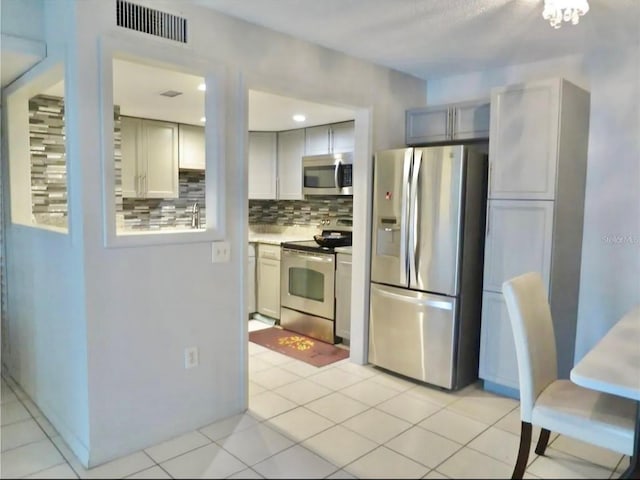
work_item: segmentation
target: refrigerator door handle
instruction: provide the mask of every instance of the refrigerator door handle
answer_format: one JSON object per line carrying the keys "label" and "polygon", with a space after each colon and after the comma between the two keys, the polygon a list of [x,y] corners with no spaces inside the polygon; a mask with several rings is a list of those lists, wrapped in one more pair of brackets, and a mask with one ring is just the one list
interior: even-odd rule
{"label": "refrigerator door handle", "polygon": [[418,192],[418,179],[421,166],[422,154],[422,150],[416,150],[414,156],[414,165],[412,174],[410,192],[411,192],[410,207],[409,243],[409,258],[410,284],[417,284],[417,268],[416,255],[418,243],[418,236],[417,232],[419,215],[418,200],[417,196]]}
{"label": "refrigerator door handle", "polygon": [[404,194],[402,200],[401,212],[400,241],[400,279],[401,283],[408,284],[407,264],[407,244],[408,224],[410,192],[409,184],[409,180],[413,153],[414,149],[407,149],[404,154],[403,171],[403,186]]}
{"label": "refrigerator door handle", "polygon": [[453,309],[453,303],[445,301],[440,301],[425,299],[420,299],[409,297],[403,295],[388,291],[384,290],[379,290],[378,293],[381,296],[412,303],[418,305],[428,306],[434,308],[449,311]]}

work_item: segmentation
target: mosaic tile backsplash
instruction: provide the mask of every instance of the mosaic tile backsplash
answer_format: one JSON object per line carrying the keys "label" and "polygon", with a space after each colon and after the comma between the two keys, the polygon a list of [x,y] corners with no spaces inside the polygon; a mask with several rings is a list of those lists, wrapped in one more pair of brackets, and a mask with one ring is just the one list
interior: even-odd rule
{"label": "mosaic tile backsplash", "polygon": [[191,228],[192,207],[197,201],[200,209],[200,225],[202,229],[206,226],[205,191],[205,172],[196,170],[179,170],[179,198],[165,199],[146,199],[124,198],[123,203],[124,227],[130,229]]}
{"label": "mosaic tile backsplash", "polygon": [[64,102],[62,98],[44,95],[38,95],[31,98],[28,103],[29,113],[29,129],[31,168],[31,182],[32,214],[37,223],[43,223],[60,227],[66,227],[68,207],[64,112]]}
{"label": "mosaic tile backsplash", "polygon": [[249,224],[280,225],[308,225],[317,226],[324,217],[332,217],[341,216],[352,217],[353,207],[353,201],[351,196],[313,196],[303,200],[249,200]]}
{"label": "mosaic tile backsplash", "polygon": [[[64,98],[39,95],[29,101],[31,150],[33,213],[38,222],[64,227],[67,223],[67,180],[64,135]],[[121,140],[119,106],[114,108],[114,146],[116,210],[120,226],[127,229],[153,230],[167,228],[191,228],[193,203],[198,202],[200,209],[200,226],[205,227],[205,171],[179,170],[179,199],[147,199],[123,198],[121,186]],[[316,196],[301,200],[249,200],[249,225],[317,226],[324,217],[346,216],[352,217],[353,204],[351,196]]]}

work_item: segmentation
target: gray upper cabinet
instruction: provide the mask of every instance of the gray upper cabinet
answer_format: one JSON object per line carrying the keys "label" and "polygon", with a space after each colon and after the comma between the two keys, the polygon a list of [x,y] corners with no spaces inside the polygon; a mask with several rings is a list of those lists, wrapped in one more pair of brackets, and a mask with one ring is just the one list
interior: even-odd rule
{"label": "gray upper cabinet", "polygon": [[490,104],[488,100],[477,101],[410,109],[406,111],[405,141],[407,145],[423,145],[451,141],[476,140],[488,139],[490,127]]}
{"label": "gray upper cabinet", "polygon": [[249,171],[249,199],[295,200],[304,199],[302,191],[302,157],[306,155],[318,155],[353,151],[354,143],[354,121],[349,121],[278,132],[270,131],[249,131],[249,151],[248,155]]}
{"label": "gray upper cabinet", "polygon": [[121,119],[121,169],[122,195],[126,198],[137,197],[140,184],[138,180],[138,161],[139,139],[141,135],[141,120],[136,118],[126,117],[122,116]]}
{"label": "gray upper cabinet", "polygon": [[562,89],[560,80],[553,79],[514,85],[494,89],[492,104],[492,128],[490,148],[490,175],[489,198],[554,200],[556,193],[556,175],[559,150],[560,118]]}
{"label": "gray upper cabinet", "polygon": [[336,123],[330,125],[331,135],[331,149],[329,153],[335,153],[352,152],[354,149],[354,121],[350,121],[346,122]]}
{"label": "gray upper cabinet", "polygon": [[122,138],[122,187],[123,197],[154,198],[178,198],[179,189],[178,184],[178,125],[174,123],[122,116],[121,120]]}
{"label": "gray upper cabinet", "polygon": [[277,195],[279,199],[294,200],[304,198],[302,191],[302,158],[305,153],[305,133],[304,129],[291,130],[278,132],[277,137],[277,158],[278,180],[278,190]]}
{"label": "gray upper cabinet", "polygon": [[317,155],[329,153],[330,149],[330,132],[329,125],[320,125],[322,126],[309,127],[305,129],[305,155]]}
{"label": "gray upper cabinet", "polygon": [[252,131],[249,134],[248,169],[248,185],[249,199],[277,199],[277,137],[276,132]]}
{"label": "gray upper cabinet", "polygon": [[354,147],[354,121],[348,121],[331,124],[305,128],[305,155],[316,155],[347,152],[353,151]]}
{"label": "gray upper cabinet", "polygon": [[183,124],[179,124],[179,168],[188,169],[204,170],[206,158],[205,151],[205,131],[204,127]]}

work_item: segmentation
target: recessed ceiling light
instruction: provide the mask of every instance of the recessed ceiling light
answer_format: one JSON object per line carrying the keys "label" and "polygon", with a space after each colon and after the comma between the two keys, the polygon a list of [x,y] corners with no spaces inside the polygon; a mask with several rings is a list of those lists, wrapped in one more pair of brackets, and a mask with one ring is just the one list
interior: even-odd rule
{"label": "recessed ceiling light", "polygon": [[299,122],[304,122],[306,119],[305,115],[301,114],[296,114],[292,117],[294,121]]}
{"label": "recessed ceiling light", "polygon": [[205,83],[201,83],[200,85],[199,83],[198,90],[202,91],[206,91],[206,85]]}
{"label": "recessed ceiling light", "polygon": [[206,122],[206,116],[205,118],[204,116],[200,118],[201,123],[202,122]]}

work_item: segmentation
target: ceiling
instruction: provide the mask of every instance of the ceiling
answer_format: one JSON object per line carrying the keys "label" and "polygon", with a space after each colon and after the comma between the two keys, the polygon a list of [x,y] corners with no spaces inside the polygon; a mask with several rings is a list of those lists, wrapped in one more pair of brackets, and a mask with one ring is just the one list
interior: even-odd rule
{"label": "ceiling", "polygon": [[0,40],[1,50],[0,86],[4,87],[16,79],[21,75],[43,59],[46,55],[46,46],[44,43],[5,34],[1,34]]}
{"label": "ceiling", "polygon": [[338,51],[426,79],[471,72],[581,53],[607,45],[617,45],[640,41],[640,0],[589,0],[590,10],[576,27],[568,24],[555,31],[542,17],[543,0],[190,0],[195,3]]}
{"label": "ceiling", "polygon": [[[172,70],[115,58],[113,65],[114,104],[119,106],[121,115],[140,117],[197,125],[204,125],[204,92],[198,89],[199,85],[204,84],[204,78]],[[280,131],[314,125],[319,125],[353,119],[355,114],[350,110],[254,90],[250,90],[248,102],[249,130]],[[60,82],[43,92],[50,95],[64,96],[64,83]],[[292,119],[294,114],[305,114],[306,120],[298,123]],[[171,90],[179,94],[170,98],[160,94]]]}
{"label": "ceiling", "polygon": [[[426,79],[477,71],[580,53],[607,46],[640,42],[640,0],[589,0],[590,9],[577,26],[567,25],[555,31],[541,16],[543,0],[190,0],[195,3],[335,50]],[[114,98],[124,114],[198,125],[204,113],[204,94],[196,88],[204,80],[196,76],[117,59],[114,63]],[[353,119],[353,112],[331,106],[251,90],[249,98],[249,130],[283,130]],[[183,93],[173,98],[159,96],[165,90],[175,90]],[[292,115],[303,112],[308,119],[302,123],[293,122]],[[62,95],[63,88],[59,85],[48,92]],[[3,74],[5,70],[5,48],[3,48]]]}
{"label": "ceiling", "polygon": [[[114,89],[114,103],[121,106],[121,114],[132,116],[165,120],[181,123],[200,125],[205,124],[201,120],[204,116],[204,92],[197,88],[204,83],[204,78],[180,72],[123,60],[115,59],[113,67]],[[352,111],[253,90],[250,90],[248,102],[249,130],[279,131],[313,125],[318,125],[337,121],[353,119]],[[292,119],[294,114],[303,114],[307,117],[305,122],[297,122]],[[160,94],[170,89],[181,94],[171,98]]]}

